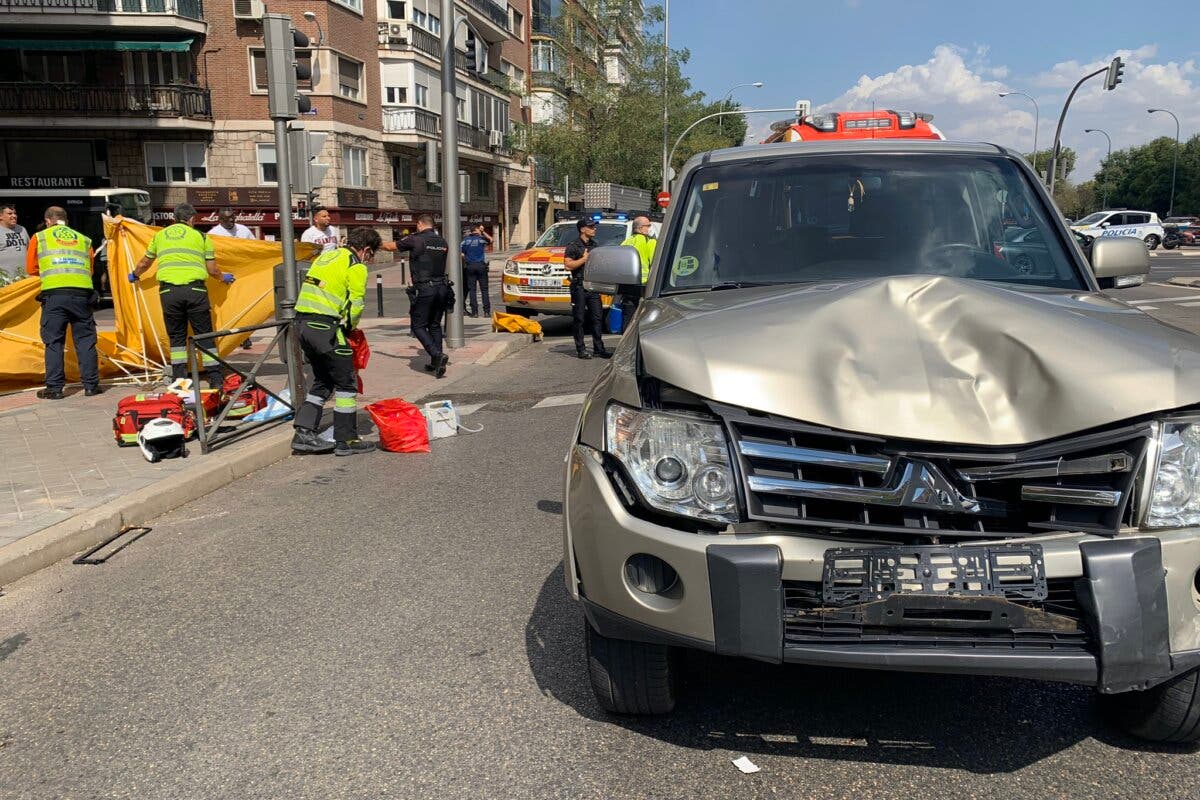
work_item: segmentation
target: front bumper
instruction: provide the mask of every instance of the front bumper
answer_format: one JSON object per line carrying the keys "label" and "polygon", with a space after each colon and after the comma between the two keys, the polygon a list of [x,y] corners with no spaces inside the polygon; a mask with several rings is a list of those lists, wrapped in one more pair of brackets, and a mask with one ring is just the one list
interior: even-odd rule
{"label": "front bumper", "polygon": [[[582,602],[590,624],[605,636],[683,646],[767,661],[892,670],[997,675],[1094,685],[1108,693],[1148,688],[1200,664],[1200,607],[1194,583],[1200,564],[1200,530],[1192,529],[1111,538],[1078,534],[1049,534],[1031,538],[1043,547],[1047,578],[1074,591],[1082,633],[1071,640],[1015,635],[982,641],[945,628],[907,641],[899,637],[791,635],[786,595],[791,587],[820,583],[826,549],[855,545],[843,538],[776,534],[704,535],[667,527],[629,514],[614,489],[597,451],[577,444],[568,458],[564,515],[566,576],[569,590]],[[679,577],[675,586],[664,594],[650,594],[633,587],[626,574],[626,560],[637,554],[650,554],[668,563]]]}
{"label": "front bumper", "polygon": [[[571,315],[571,306],[569,285],[564,278],[560,286],[536,287],[529,285],[529,279],[505,274],[502,279],[502,299],[505,305],[527,309],[536,313],[554,315]],[[612,296],[602,295],[602,306],[607,309],[611,304]]]}

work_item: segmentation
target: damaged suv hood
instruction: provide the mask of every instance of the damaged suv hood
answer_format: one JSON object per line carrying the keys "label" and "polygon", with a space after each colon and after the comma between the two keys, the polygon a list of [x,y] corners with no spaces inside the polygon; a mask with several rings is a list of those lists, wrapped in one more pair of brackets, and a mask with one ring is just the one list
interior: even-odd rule
{"label": "damaged suv hood", "polygon": [[1078,292],[1017,291],[997,284],[937,276],[914,275],[846,283],[699,293],[656,299],[641,324],[638,337],[647,374],[715,401],[834,428],[889,437],[983,446],[1024,444],[1049,439],[1150,413],[1200,403],[1200,337],[1172,328],[1127,305],[1098,294]]}

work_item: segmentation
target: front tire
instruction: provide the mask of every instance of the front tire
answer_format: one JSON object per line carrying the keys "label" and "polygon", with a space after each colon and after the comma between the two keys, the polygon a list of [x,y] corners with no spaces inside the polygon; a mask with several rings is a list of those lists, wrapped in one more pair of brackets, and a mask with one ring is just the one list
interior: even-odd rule
{"label": "front tire", "polygon": [[1162,245],[1165,250],[1172,250],[1176,248],[1179,244],[1179,239],[1164,239]]}
{"label": "front tire", "polygon": [[616,714],[647,715],[665,714],[672,711],[676,703],[674,654],[669,646],[606,637],[595,631],[589,623],[585,622],[585,644],[589,678],[595,697],[604,710]]}
{"label": "front tire", "polygon": [[1143,239],[1148,249],[1152,251],[1156,249],[1160,243],[1160,237],[1154,234],[1150,234]]}
{"label": "front tire", "polygon": [[1149,690],[1101,696],[1101,704],[1109,718],[1117,725],[1132,735],[1149,741],[1169,743],[1188,743],[1200,740],[1200,669],[1194,669]]}
{"label": "front tire", "polygon": [[525,308],[514,306],[505,306],[505,313],[521,316],[529,319],[535,316],[537,314]]}

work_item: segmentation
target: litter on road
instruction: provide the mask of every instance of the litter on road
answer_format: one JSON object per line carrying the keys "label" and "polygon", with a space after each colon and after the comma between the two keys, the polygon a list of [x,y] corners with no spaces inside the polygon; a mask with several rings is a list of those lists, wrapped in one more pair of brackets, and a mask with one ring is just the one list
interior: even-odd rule
{"label": "litter on road", "polygon": [[760,771],[760,768],[756,765],[746,756],[741,756],[741,757],[734,759],[732,763],[742,772],[746,774],[751,774]]}

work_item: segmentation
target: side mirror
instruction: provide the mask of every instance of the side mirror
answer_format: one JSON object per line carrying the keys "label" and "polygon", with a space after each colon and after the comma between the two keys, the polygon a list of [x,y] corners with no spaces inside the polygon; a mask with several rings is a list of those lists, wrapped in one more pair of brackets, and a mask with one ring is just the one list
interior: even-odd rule
{"label": "side mirror", "polygon": [[532,241],[527,242],[525,246],[524,247],[525,250],[531,249],[536,245],[535,241],[530,240]]}
{"label": "side mirror", "polygon": [[607,294],[616,294],[621,286],[635,285],[640,287],[641,269],[641,258],[637,250],[630,246],[618,246],[597,247],[592,251],[584,270],[584,284],[586,289]]}
{"label": "side mirror", "polygon": [[1091,261],[1093,272],[1102,288],[1124,288],[1142,284],[1150,269],[1149,255],[1145,244],[1139,239],[1131,237],[1101,237],[1094,240],[1091,251]]}
{"label": "side mirror", "polygon": [[1107,222],[1102,222],[1104,223],[1101,223],[1100,227],[1105,229],[1110,227],[1111,223]]}

